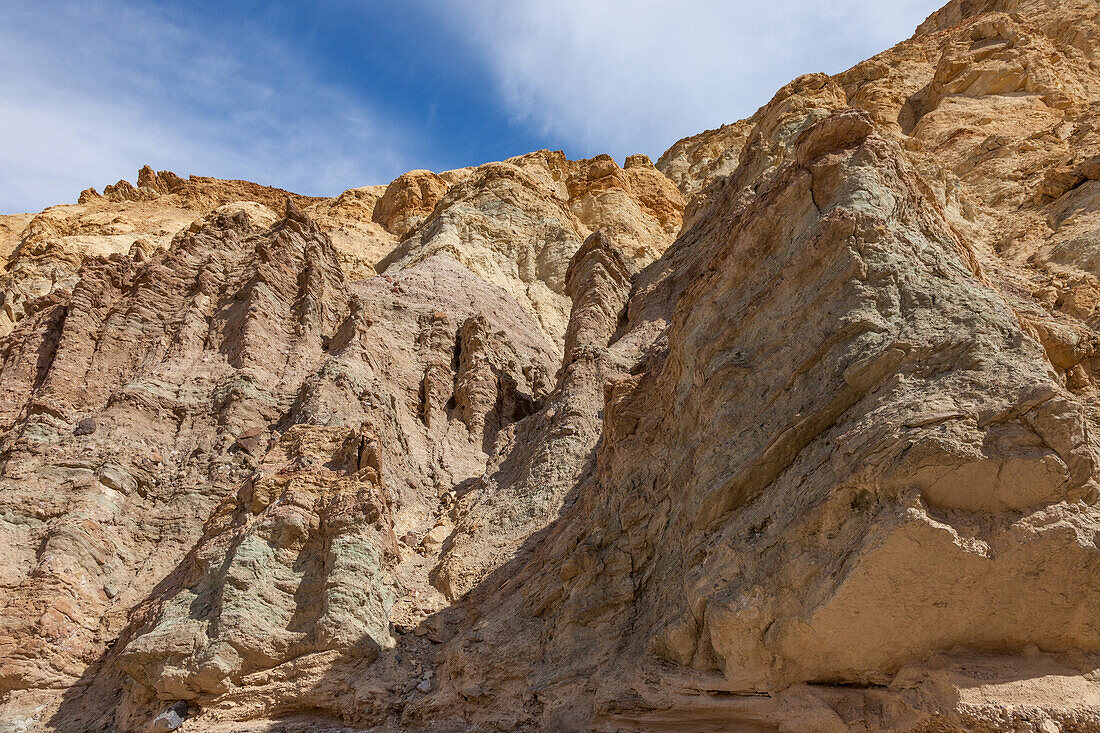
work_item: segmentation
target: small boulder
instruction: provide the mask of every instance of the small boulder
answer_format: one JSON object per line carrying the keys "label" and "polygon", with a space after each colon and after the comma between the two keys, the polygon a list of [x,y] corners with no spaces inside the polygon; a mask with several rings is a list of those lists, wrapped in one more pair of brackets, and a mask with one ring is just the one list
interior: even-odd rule
{"label": "small boulder", "polygon": [[264,429],[261,425],[245,431],[236,437],[236,445],[249,454],[254,454],[259,447]]}
{"label": "small boulder", "polygon": [[105,464],[98,470],[98,476],[100,483],[110,488],[128,495],[134,491],[137,485],[135,480],[128,471],[116,464]]}
{"label": "small boulder", "polygon": [[421,541],[420,546],[427,551],[433,551],[441,546],[451,533],[451,528],[444,524],[438,524],[427,533]]}
{"label": "small boulder", "polygon": [[183,723],[187,716],[188,709],[186,701],[178,701],[170,706],[162,712],[153,720],[148,729],[152,733],[161,733],[178,729]]}
{"label": "small boulder", "polygon": [[89,416],[80,420],[77,424],[74,430],[74,435],[81,436],[93,434],[97,430],[97,425],[94,417]]}

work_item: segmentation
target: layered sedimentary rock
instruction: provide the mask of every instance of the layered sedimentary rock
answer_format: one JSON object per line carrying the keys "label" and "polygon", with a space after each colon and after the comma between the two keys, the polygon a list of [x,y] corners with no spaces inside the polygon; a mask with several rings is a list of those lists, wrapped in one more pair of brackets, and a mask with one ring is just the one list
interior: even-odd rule
{"label": "layered sedimentary rock", "polygon": [[841,74],[796,78],[751,118],[681,140],[660,158],[570,160],[547,150],[455,172],[410,171],[387,186],[355,187],[332,199],[308,199],[248,184],[141,171],[137,186],[117,184],[72,206],[2,219],[8,333],[0,342],[1,719],[13,730],[491,730],[1100,731],[1100,451],[1096,348],[1100,227],[1100,8],[1087,0],[952,0],[903,43]]}
{"label": "layered sedimentary rock", "polygon": [[380,263],[381,270],[393,273],[433,255],[447,254],[486,280],[502,287],[513,297],[537,315],[544,334],[561,344],[571,306],[565,283],[566,270],[572,256],[592,231],[604,231],[639,264],[647,264],[662,253],[680,228],[683,205],[679,191],[643,156],[631,156],[622,169],[608,156],[572,162],[559,152],[542,151],[476,168],[449,189],[420,227]]}
{"label": "layered sedimentary rock", "polygon": [[[1080,653],[1098,646],[1096,616],[1086,612],[1100,589],[1075,570],[1097,566],[1094,470],[1098,456],[1086,405],[1064,390],[1039,345],[975,267],[893,142],[875,134],[867,116],[850,110],[826,117],[791,142],[791,158],[756,182],[751,197],[734,177],[715,205],[731,218],[686,234],[677,245],[694,249],[689,261],[648,297],[663,299],[676,292],[665,348],[607,387],[602,438],[591,476],[577,487],[575,501],[504,582],[521,585],[522,593],[485,584],[471,631],[458,635],[447,655],[449,679],[479,678],[515,707],[537,703],[547,728],[650,726],[724,713],[729,725],[753,723],[760,701],[697,705],[697,696],[774,694],[801,683],[898,686],[897,672],[932,651],[948,654],[961,647],[1001,652],[1030,645],[1049,652]],[[827,704],[777,705],[793,729],[843,729],[843,720]],[[488,660],[520,657],[534,639],[540,641],[536,662],[518,673]],[[919,717],[898,698],[897,710],[875,721],[892,729]],[[905,685],[920,689],[919,673]],[[1072,581],[1071,593],[1053,590]]]}
{"label": "layered sedimentary rock", "polygon": [[596,232],[574,255],[566,272],[566,288],[574,302],[565,339],[565,352],[554,390],[547,396],[547,407],[501,436],[485,473],[461,499],[456,509],[459,521],[433,573],[433,582],[450,600],[460,597],[515,553],[521,543],[552,520],[567,495],[590,468],[589,459],[600,438],[602,397],[606,380],[625,364],[607,349],[628,298],[634,264],[601,232]]}

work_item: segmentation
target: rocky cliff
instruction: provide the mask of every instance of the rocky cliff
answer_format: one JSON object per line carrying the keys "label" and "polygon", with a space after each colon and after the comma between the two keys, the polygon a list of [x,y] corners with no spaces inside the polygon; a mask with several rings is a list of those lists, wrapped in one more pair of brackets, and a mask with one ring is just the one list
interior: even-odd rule
{"label": "rocky cliff", "polygon": [[3,255],[0,382],[0,731],[503,730],[1100,731],[1100,6],[1091,0],[952,0],[903,43],[841,74],[798,77],[750,118],[678,141],[654,164],[644,156],[573,161],[549,150],[442,174],[415,170],[391,182],[319,200],[253,184],[151,171],[35,215],[0,216]]}

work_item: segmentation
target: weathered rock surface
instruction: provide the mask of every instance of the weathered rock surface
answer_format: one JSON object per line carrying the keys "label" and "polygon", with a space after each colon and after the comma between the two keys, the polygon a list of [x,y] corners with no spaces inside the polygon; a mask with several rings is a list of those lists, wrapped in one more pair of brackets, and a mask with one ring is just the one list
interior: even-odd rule
{"label": "weathered rock surface", "polygon": [[646,264],[661,254],[679,230],[683,206],[680,194],[645,156],[632,156],[622,169],[606,154],[590,160],[569,161],[559,152],[541,151],[476,168],[446,192],[419,228],[379,264],[382,271],[396,272],[429,257],[446,253],[482,278],[499,286],[535,313],[545,334],[561,345],[571,308],[565,282],[566,270],[573,254],[593,231],[603,231],[637,263]]}
{"label": "weathered rock surface", "polygon": [[903,43],[839,75],[796,78],[751,118],[681,140],[660,158],[570,160],[548,150],[444,174],[413,170],[392,182],[315,200],[249,184],[152,172],[37,215],[0,218],[0,244],[7,256],[0,367],[0,719],[10,730],[477,730],[1100,731],[1100,395],[1096,330],[1100,317],[1100,7],[1089,0],[952,0]]}

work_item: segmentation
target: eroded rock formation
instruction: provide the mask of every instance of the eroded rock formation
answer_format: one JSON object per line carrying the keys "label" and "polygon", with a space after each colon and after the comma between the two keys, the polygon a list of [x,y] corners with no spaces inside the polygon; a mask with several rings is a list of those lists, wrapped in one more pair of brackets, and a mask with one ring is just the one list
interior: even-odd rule
{"label": "eroded rock formation", "polygon": [[792,81],[751,118],[678,141],[654,165],[644,156],[573,161],[548,150],[454,172],[411,171],[392,182],[315,200],[251,184],[152,172],[41,213],[0,218],[6,264],[0,366],[0,721],[13,730],[477,730],[1100,731],[1100,397],[1096,327],[1100,321],[1100,10],[1092,0],[952,0],[903,43],[834,77],[814,73]]}

